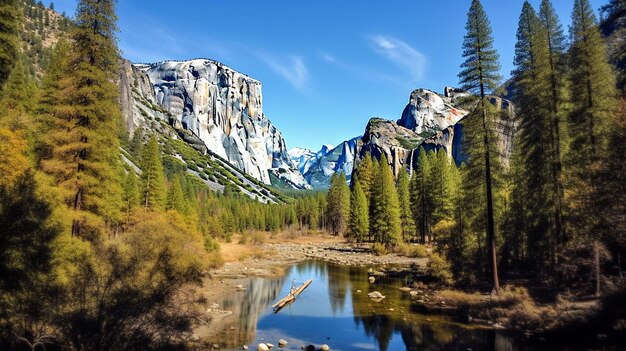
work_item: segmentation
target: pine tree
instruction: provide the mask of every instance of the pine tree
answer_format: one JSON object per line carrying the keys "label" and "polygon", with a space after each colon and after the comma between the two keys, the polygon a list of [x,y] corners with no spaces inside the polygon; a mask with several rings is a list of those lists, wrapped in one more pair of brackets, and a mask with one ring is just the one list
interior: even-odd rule
{"label": "pine tree", "polygon": [[35,163],[39,166],[41,161],[52,157],[53,141],[50,137],[56,125],[54,116],[56,103],[57,92],[59,88],[59,82],[63,75],[67,62],[66,58],[70,49],[70,43],[66,40],[60,39],[54,47],[50,56],[49,63],[45,71],[40,85],[34,114],[35,120],[35,133],[39,135],[35,140],[34,150],[35,156]]}
{"label": "pine tree", "polygon": [[350,211],[347,231],[346,233],[346,237],[357,242],[363,242],[369,233],[369,211],[367,198],[361,186],[358,176],[354,178],[350,196]]}
{"label": "pine tree", "polygon": [[115,221],[121,207],[121,200],[119,144],[117,129],[121,118],[121,112],[118,100],[118,90],[115,83],[119,56],[115,38],[116,26],[115,1],[82,0],[78,3],[76,17],[76,26],[71,35],[72,39],[71,49],[56,93],[54,126],[51,130],[52,157],[43,164],[45,170],[56,177],[58,186],[62,189],[65,201],[72,214],[72,235],[79,237],[87,235],[92,237],[101,231],[103,224],[111,224]]}
{"label": "pine tree", "polygon": [[431,192],[428,186],[428,182],[431,177],[431,168],[428,156],[424,148],[420,148],[418,156],[418,163],[413,173],[410,190],[411,194],[411,203],[413,215],[416,223],[417,231],[419,234],[419,239],[422,244],[426,243],[426,237],[430,229],[430,222],[432,211],[432,203]]}
{"label": "pine tree", "polygon": [[358,165],[356,174],[357,174],[359,179],[361,183],[362,188],[367,200],[369,201],[373,179],[373,165],[372,158],[369,152],[366,152],[361,161]]}
{"label": "pine tree", "polygon": [[171,182],[167,199],[167,209],[171,209],[176,211],[184,215],[188,215],[189,213],[188,205],[185,198],[182,188],[181,183],[181,179],[179,175],[175,175]]}
{"label": "pine tree", "polygon": [[155,136],[151,136],[148,142],[143,149],[143,153],[141,159],[141,167],[142,171],[141,178],[141,202],[142,206],[149,208],[164,209],[166,204],[166,191],[161,154],[158,142]]}
{"label": "pine tree", "polygon": [[340,174],[334,174],[331,178],[330,186],[327,197],[328,206],[327,211],[328,225],[334,235],[341,234],[345,232],[348,220],[350,205],[350,193],[345,176],[342,171]]}
{"label": "pine tree", "polygon": [[140,196],[137,176],[133,170],[129,170],[125,175],[122,190],[123,188],[123,198],[122,196],[123,204],[123,211],[126,215],[128,220],[132,210],[139,206],[140,202]]}
{"label": "pine tree", "polygon": [[13,66],[17,60],[19,47],[18,48],[19,12],[18,0],[1,0],[0,3],[0,91],[1,91],[13,68]]}
{"label": "pine tree", "polygon": [[408,174],[403,167],[398,173],[397,187],[400,210],[400,216],[402,231],[402,235],[403,241],[408,242],[413,240],[416,230],[415,224],[411,207],[410,194],[410,180]]}
{"label": "pine tree", "polygon": [[549,0],[542,0],[540,7],[539,19],[543,30],[543,47],[548,55],[540,56],[539,65],[539,78],[541,86],[547,86],[543,99],[548,102],[547,111],[547,124],[551,133],[550,143],[551,149],[551,169],[552,173],[551,186],[551,205],[553,209],[553,241],[561,244],[564,240],[565,227],[563,217],[564,189],[562,171],[563,147],[564,143],[562,122],[565,118],[566,104],[565,53],[566,45],[562,27],[553,7]]}
{"label": "pine tree", "polygon": [[615,112],[615,77],[608,62],[607,50],[599,31],[596,18],[588,0],[575,0],[570,31],[571,96],[576,97],[572,102],[572,107],[569,119],[569,130],[571,137],[571,148],[569,154],[569,176],[571,215],[577,226],[572,226],[572,232],[579,240],[583,240],[592,245],[594,254],[595,292],[599,296],[600,288],[599,240],[606,237],[609,226],[604,222],[603,209],[596,195],[598,188],[597,180],[598,172],[607,156],[609,135],[611,134],[611,121]]}
{"label": "pine tree", "polygon": [[33,82],[27,79],[24,68],[20,60],[17,60],[12,71],[5,84],[2,99],[0,99],[0,122],[13,130],[22,132],[27,137],[32,140],[33,135],[30,135],[32,117],[30,115],[35,106],[36,87]]}
{"label": "pine tree", "polygon": [[143,128],[139,128],[134,131],[129,147],[130,147],[130,154],[136,158],[139,158],[142,152],[143,144],[143,139],[144,133]]}
{"label": "pine tree", "polygon": [[[461,88],[478,96],[479,100],[477,107],[469,118],[471,120],[481,119],[480,123],[464,123],[465,134],[474,134],[467,129],[475,128],[478,133],[482,135],[482,141],[483,147],[479,149],[468,148],[470,160],[469,167],[482,167],[484,174],[486,215],[487,221],[486,227],[490,266],[492,275],[493,290],[496,294],[500,289],[498,276],[497,265],[494,216],[492,166],[492,155],[493,136],[490,132],[490,119],[492,118],[489,105],[488,94],[496,90],[499,85],[500,77],[498,73],[500,68],[498,52],[493,48],[493,38],[489,21],[479,0],[473,0],[468,15],[468,19],[466,27],[467,33],[464,38],[463,47],[463,56],[466,60],[461,66],[462,70],[459,74]],[[477,161],[478,157],[484,161],[481,166]]]}
{"label": "pine tree", "polygon": [[613,124],[609,142],[608,153],[607,159],[600,171],[600,175],[599,180],[600,188],[598,196],[603,209],[603,216],[610,219],[611,227],[611,235],[606,240],[607,246],[611,247],[619,272],[620,277],[622,277],[622,267],[623,253],[626,246],[626,201],[622,200],[626,197],[626,155],[623,151],[626,140],[626,99],[622,99],[619,106],[619,110]]}
{"label": "pine tree", "polygon": [[402,230],[400,216],[400,207],[393,174],[385,156],[383,154],[379,163],[379,169],[374,180],[372,192],[372,201],[371,205],[373,210],[371,214],[372,223],[370,228],[374,236],[375,242],[382,243],[388,248],[393,248],[402,242]]}
{"label": "pine tree", "polygon": [[432,222],[434,226],[441,221],[450,219],[452,211],[452,201],[451,197],[452,189],[450,167],[451,169],[451,163],[445,150],[441,147],[436,154],[433,152],[428,156],[432,155],[432,160],[429,162],[432,164],[428,189],[432,193],[431,198],[433,199]]}
{"label": "pine tree", "polygon": [[525,1],[520,18],[518,28],[514,62],[515,66],[513,100],[517,107],[520,129],[516,136],[517,150],[524,149],[524,155],[519,154],[518,164],[514,165],[517,171],[524,171],[526,180],[523,185],[528,187],[524,190],[526,206],[533,217],[527,222],[532,224],[529,228],[528,252],[534,256],[532,262],[536,264],[535,270],[541,270],[546,262],[546,246],[549,240],[550,215],[544,208],[550,205],[549,187],[550,164],[551,156],[549,147],[553,139],[549,128],[548,87],[542,83],[546,80],[547,74],[545,66],[542,73],[541,65],[547,60],[548,39],[546,40],[546,32],[542,27],[539,18],[530,4]]}

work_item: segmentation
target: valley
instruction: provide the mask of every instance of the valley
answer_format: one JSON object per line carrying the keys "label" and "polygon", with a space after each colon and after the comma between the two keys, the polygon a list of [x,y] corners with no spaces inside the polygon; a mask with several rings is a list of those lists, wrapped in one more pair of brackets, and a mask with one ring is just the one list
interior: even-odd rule
{"label": "valley", "polygon": [[32,0],[0,0],[0,349],[9,351],[70,350],[128,351],[211,350],[478,350],[622,350],[626,339],[626,204],[626,107],[624,47],[626,8],[623,0],[523,1],[466,0],[463,4],[402,1],[384,6],[369,0],[357,7],[325,0],[309,4],[284,1],[239,3],[186,0],[178,4],[80,0],[46,4]]}

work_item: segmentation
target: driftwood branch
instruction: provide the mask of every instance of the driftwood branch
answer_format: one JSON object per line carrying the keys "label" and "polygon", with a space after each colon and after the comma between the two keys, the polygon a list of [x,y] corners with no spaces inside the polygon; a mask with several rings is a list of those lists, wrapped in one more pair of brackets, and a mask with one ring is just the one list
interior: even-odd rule
{"label": "driftwood branch", "polygon": [[284,306],[294,301],[300,293],[301,293],[312,283],[312,279],[309,279],[299,287],[297,288],[292,288],[290,292],[284,297],[273,305],[272,306],[273,310],[274,308],[274,313],[278,313]]}

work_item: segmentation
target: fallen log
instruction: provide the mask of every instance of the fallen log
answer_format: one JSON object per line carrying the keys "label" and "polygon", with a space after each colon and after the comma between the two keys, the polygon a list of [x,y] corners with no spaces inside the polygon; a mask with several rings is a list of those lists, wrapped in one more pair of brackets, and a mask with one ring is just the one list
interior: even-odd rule
{"label": "fallen log", "polygon": [[300,293],[301,293],[312,283],[312,279],[309,279],[300,286],[296,288],[292,287],[289,293],[279,301],[272,305],[273,310],[274,308],[274,313],[278,313],[284,306],[294,301]]}

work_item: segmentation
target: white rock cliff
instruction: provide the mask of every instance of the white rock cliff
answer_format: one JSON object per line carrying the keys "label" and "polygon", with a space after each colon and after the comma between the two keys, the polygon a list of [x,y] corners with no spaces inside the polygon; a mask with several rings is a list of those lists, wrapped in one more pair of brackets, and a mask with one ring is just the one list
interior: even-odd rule
{"label": "white rock cliff", "polygon": [[289,157],[284,140],[280,132],[263,113],[262,102],[262,83],[217,62],[205,59],[197,59],[187,61],[172,61],[136,66],[147,74],[153,87],[156,103],[175,118],[174,122],[183,128],[190,131],[203,141],[207,148],[240,169],[267,184],[272,184],[270,173],[294,188],[308,188],[309,186]]}

